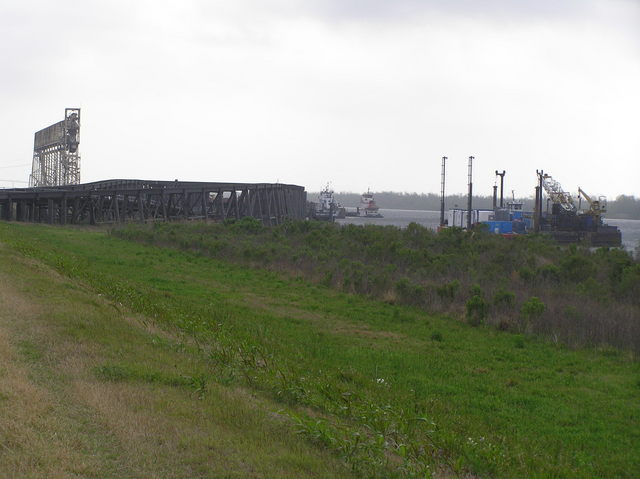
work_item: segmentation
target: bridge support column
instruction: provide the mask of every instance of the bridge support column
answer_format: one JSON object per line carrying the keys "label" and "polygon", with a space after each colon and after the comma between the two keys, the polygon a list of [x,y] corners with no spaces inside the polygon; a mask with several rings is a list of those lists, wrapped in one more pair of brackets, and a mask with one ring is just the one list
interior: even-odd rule
{"label": "bridge support column", "polygon": [[54,223],[55,213],[55,207],[54,200],[50,198],[47,202],[48,206],[48,216],[47,220],[49,224],[53,224]]}

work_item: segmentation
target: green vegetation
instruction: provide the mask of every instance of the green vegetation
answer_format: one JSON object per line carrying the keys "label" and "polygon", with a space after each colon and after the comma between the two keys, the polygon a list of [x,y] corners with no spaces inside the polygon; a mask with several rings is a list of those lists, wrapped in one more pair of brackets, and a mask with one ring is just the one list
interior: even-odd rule
{"label": "green vegetation", "polygon": [[[531,248],[546,262],[555,249],[538,237],[497,250],[491,237],[454,231],[438,237],[414,225],[403,231],[386,228],[343,228],[303,223],[265,230],[248,220],[228,225],[158,225],[152,228],[130,226],[111,235],[99,231],[0,223],[3,267],[13,264],[6,247],[29,260],[31,277],[21,279],[52,304],[68,302],[78,313],[52,317],[56,330],[79,343],[95,342],[102,349],[87,373],[102,389],[121,388],[128,394],[153,388],[172,400],[147,409],[164,417],[174,398],[189,397],[189,407],[171,414],[189,414],[224,425],[225,418],[215,406],[217,399],[250,390],[259,411],[264,445],[274,444],[275,456],[261,453],[252,441],[248,456],[255,477],[296,477],[296,471],[315,471],[312,450],[329,451],[356,477],[453,477],[472,474],[478,477],[637,477],[640,472],[640,365],[618,349],[572,350],[530,336],[452,319],[451,315],[464,315],[466,301],[480,297],[483,306],[472,306],[473,314],[510,311],[518,324],[536,324],[548,314],[551,302],[540,293],[541,314],[533,295],[488,282],[503,266],[481,278],[466,276],[480,252],[503,256],[514,272],[523,267],[514,253]],[[612,266],[604,271],[611,286],[633,277],[636,265],[614,250],[590,255],[577,249],[569,254]],[[589,269],[579,259],[561,267],[554,285],[565,288],[576,284],[575,272]],[[298,464],[283,455],[277,445],[290,444],[298,434],[308,440]],[[84,290],[109,299],[109,303],[95,302],[103,317],[84,318],[92,299]],[[37,276],[45,264],[68,280],[51,285]],[[184,455],[197,448],[197,461],[207,462],[198,436],[181,445]],[[533,288],[548,281],[539,275],[540,263],[525,261]],[[20,346],[26,361],[39,361],[33,340]],[[256,427],[234,415],[233,425],[247,428],[247,436],[254,439]],[[442,279],[439,289],[418,279],[428,272]],[[149,331],[133,330],[125,317],[137,316]],[[449,311],[449,315],[425,314],[426,306]],[[327,471],[317,475],[337,475],[335,464],[327,461]],[[365,297],[379,293],[390,295],[385,302]],[[137,239],[174,248],[140,244],[122,238]],[[338,254],[348,247],[359,253],[353,257]],[[565,316],[582,317],[577,307]],[[278,413],[269,427],[269,410]],[[192,477],[207,477],[203,468]],[[264,271],[264,264],[281,272]],[[515,273],[512,280],[525,284]]]}
{"label": "green vegetation", "polygon": [[[260,397],[238,385],[222,386],[214,376],[209,361],[188,338],[157,327],[151,319],[136,314],[121,304],[108,301],[85,284],[60,275],[32,255],[24,256],[1,241],[0,246],[0,446],[0,477],[15,479],[111,478],[116,479],[153,478],[283,478],[354,477],[336,456],[296,437],[291,425],[274,419],[277,410],[292,411],[281,404]],[[20,249],[33,247],[31,239],[14,243]],[[57,256],[56,264],[61,267],[66,260],[64,256]],[[0,226],[3,238],[13,231]],[[41,239],[54,238],[45,228]]]}
{"label": "green vegetation", "polygon": [[[640,264],[623,250],[602,248],[594,252],[582,247],[562,248],[544,236],[530,235],[507,239],[478,230],[470,233],[452,227],[438,234],[413,222],[405,230],[394,227],[339,225],[316,222],[293,222],[274,228],[265,228],[253,218],[246,218],[236,223],[223,224],[157,224],[152,227],[132,225],[113,231],[115,236],[153,244],[170,246],[237,263],[300,275],[306,279],[348,293],[356,293],[395,304],[416,306],[428,312],[445,313],[476,325],[485,322],[504,330],[542,335],[577,347],[614,346],[640,353]],[[569,306],[573,308],[570,318],[565,313]]]}

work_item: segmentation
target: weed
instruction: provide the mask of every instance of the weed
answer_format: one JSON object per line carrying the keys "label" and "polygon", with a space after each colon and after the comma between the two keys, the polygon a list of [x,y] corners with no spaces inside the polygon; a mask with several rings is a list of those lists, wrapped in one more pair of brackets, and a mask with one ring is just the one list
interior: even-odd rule
{"label": "weed", "polygon": [[40,362],[43,358],[43,353],[41,348],[34,343],[26,340],[23,340],[18,343],[18,351],[26,361],[33,362]]}
{"label": "weed", "polygon": [[443,341],[443,337],[442,333],[438,331],[434,331],[430,336],[431,340],[441,342]]}

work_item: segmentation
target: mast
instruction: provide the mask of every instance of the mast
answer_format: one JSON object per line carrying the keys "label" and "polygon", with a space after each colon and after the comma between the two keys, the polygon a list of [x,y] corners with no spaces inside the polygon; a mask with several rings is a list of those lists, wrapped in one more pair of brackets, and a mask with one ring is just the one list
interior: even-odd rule
{"label": "mast", "polygon": [[441,182],[441,201],[440,222],[440,226],[443,227],[445,220],[445,177],[446,163],[447,157],[443,155],[442,159]]}
{"label": "mast", "polygon": [[472,208],[472,164],[474,157],[469,155],[468,170],[468,193],[467,216],[467,229],[470,230],[472,222],[471,220]]}

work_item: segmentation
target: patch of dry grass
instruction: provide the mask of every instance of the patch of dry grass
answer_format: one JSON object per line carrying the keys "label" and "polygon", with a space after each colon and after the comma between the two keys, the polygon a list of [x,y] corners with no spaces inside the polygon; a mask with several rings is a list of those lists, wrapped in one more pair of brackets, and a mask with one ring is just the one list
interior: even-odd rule
{"label": "patch of dry grass", "polygon": [[[74,428],[73,409],[65,399],[34,380],[31,362],[37,354],[34,346],[23,339],[16,346],[16,329],[21,329],[23,338],[29,328],[31,320],[40,313],[40,309],[29,304],[5,281],[0,291],[0,400],[0,476],[10,478],[59,478],[99,476],[112,477],[111,472],[122,471],[117,462],[94,454],[91,445],[94,439],[87,436],[82,425]],[[105,446],[110,442],[105,436],[100,442]]]}

